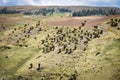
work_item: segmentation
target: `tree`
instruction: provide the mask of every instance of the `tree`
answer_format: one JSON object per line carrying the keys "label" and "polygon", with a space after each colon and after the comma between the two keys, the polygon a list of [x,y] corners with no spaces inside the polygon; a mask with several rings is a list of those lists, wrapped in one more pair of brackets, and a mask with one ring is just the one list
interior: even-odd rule
{"label": "tree", "polygon": [[0,14],[15,14],[20,13],[20,11],[12,10],[8,10],[7,7],[3,7],[5,8],[0,9]]}
{"label": "tree", "polygon": [[24,15],[32,15],[33,13],[29,11],[25,12],[24,11]]}

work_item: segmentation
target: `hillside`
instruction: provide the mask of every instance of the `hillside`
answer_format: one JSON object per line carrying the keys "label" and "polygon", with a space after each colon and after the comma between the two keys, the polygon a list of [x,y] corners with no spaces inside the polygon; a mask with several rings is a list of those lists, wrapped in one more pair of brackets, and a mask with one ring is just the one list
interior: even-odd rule
{"label": "hillside", "polygon": [[[75,17],[70,17],[47,16],[48,17],[42,16],[34,16],[36,15],[29,16],[14,14],[15,15],[5,14],[0,16],[0,79],[5,80],[120,80],[120,25],[120,15],[101,16],[97,16]],[[85,22],[84,26],[82,23],[84,23]]]}

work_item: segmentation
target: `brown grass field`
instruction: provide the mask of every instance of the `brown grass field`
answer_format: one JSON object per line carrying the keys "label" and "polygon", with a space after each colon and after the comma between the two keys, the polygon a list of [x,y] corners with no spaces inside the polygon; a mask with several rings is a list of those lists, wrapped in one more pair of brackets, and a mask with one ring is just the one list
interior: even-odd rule
{"label": "brown grass field", "polygon": [[18,23],[24,21],[30,20],[30,17],[28,17],[20,15],[15,15],[17,14],[13,15],[7,14],[3,14],[1,15],[0,16],[0,24],[14,24],[18,22]]}
{"label": "brown grass field", "polygon": [[83,17],[64,17],[56,19],[49,20],[49,23],[48,21],[47,25],[56,26],[79,26],[77,27],[82,26],[80,25],[82,21],[86,20],[87,22],[86,27],[91,27],[95,25],[99,25],[107,20],[111,19],[112,18],[118,17],[119,15],[114,16],[112,15],[110,16],[89,16],[85,17],[87,16]]}

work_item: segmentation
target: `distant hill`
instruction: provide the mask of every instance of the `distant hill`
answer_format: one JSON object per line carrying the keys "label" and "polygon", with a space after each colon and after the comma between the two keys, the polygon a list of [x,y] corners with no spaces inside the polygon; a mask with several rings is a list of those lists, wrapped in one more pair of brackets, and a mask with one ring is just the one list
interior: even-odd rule
{"label": "distant hill", "polygon": [[[104,7],[90,6],[34,6],[27,5],[23,6],[0,6],[0,9],[2,9],[6,8],[8,10],[13,10],[11,11],[10,12],[11,13],[21,13],[30,15],[33,14],[37,14],[38,15],[42,13],[42,15],[49,15],[50,14],[51,15],[56,12],[61,12],[59,13],[64,12],[62,13],[67,12],[71,12],[69,13],[77,12],[77,14],[81,14],[80,15],[86,16],[82,14],[86,13],[85,14],[89,13],[87,11],[90,10],[89,12],[90,15],[92,12],[92,15],[100,15],[98,14],[102,15],[114,13],[116,14],[120,14],[120,8],[114,7]],[[83,11],[83,12],[82,13],[79,11]],[[3,12],[4,11],[6,10],[3,10]],[[18,12],[13,12],[16,11]],[[2,10],[0,11],[2,12]],[[84,11],[82,10],[86,10]],[[8,13],[9,15],[9,11]],[[76,15],[76,13],[74,14]]]}
{"label": "distant hill", "polygon": [[0,9],[6,7],[11,10],[19,10],[17,11],[21,10],[19,11],[24,10],[22,11],[26,10],[24,11],[29,10],[33,10],[31,11],[37,10],[43,8],[52,9],[55,8],[53,9],[62,8],[68,9],[74,11],[82,10],[85,9],[83,10],[90,9],[91,10],[96,9],[94,10],[98,9],[107,10],[113,9],[118,11],[119,12],[120,12],[120,8],[114,7],[104,7],[90,6],[0,6]]}

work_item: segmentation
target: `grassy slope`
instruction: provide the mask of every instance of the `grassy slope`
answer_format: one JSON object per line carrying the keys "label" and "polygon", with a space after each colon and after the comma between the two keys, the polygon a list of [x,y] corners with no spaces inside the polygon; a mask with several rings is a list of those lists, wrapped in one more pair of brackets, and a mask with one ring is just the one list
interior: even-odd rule
{"label": "grassy slope", "polygon": [[[12,76],[17,76],[21,75],[25,77],[27,77],[33,80],[41,80],[39,79],[48,80],[59,80],[60,76],[64,77],[61,79],[64,80],[68,80],[71,76],[71,74],[74,74],[74,72],[77,76],[77,80],[119,80],[119,78],[120,72],[116,72],[119,70],[120,70],[120,62],[119,64],[120,58],[120,41],[115,39],[120,38],[120,32],[117,30],[113,28],[110,28],[106,27],[105,32],[99,39],[95,39],[91,41],[90,41],[89,45],[88,50],[82,53],[82,52],[75,51],[74,54],[69,55],[67,54],[55,54],[56,52],[45,54],[42,53],[41,50],[37,50],[34,46],[38,45],[38,41],[35,42],[33,38],[29,39],[28,42],[32,44],[31,47],[26,48],[14,47],[13,45],[12,49],[8,49],[0,52],[0,78],[5,77],[11,78],[11,80],[13,80]],[[40,37],[37,39],[40,40],[46,36],[48,32],[49,33],[53,31],[48,30],[46,33],[42,33],[36,36]],[[42,68],[42,72],[36,72],[37,64],[40,63],[43,69]],[[29,64],[32,63],[34,64],[34,66],[32,70],[28,70]],[[100,55],[96,56],[95,55],[98,51],[101,53]],[[10,58],[5,58],[5,56],[7,56]],[[75,73],[75,69],[78,72],[76,73]],[[35,36],[37,35],[33,35],[33,37]],[[38,58],[36,57],[41,56]],[[40,36],[42,35],[43,37]]]}
{"label": "grassy slope", "polygon": [[71,14],[69,13],[54,13],[53,16],[58,17],[65,16],[69,16]]}

